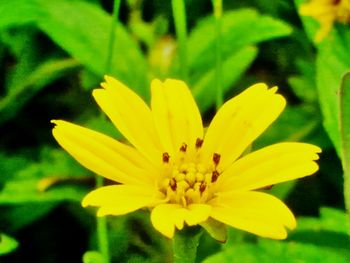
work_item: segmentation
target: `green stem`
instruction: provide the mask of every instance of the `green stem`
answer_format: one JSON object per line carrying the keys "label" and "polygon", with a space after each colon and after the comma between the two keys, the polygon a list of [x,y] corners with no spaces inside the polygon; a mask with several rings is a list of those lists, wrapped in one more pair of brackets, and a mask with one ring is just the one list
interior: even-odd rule
{"label": "green stem", "polygon": [[[105,263],[109,263],[110,261],[109,245],[108,238],[107,218],[105,217],[98,217],[97,220],[97,232],[98,248],[103,258],[103,262]],[[96,184],[97,188],[102,187],[103,185],[103,178],[97,175],[96,180]]]}
{"label": "green stem", "polygon": [[172,7],[175,27],[178,44],[179,57],[180,61],[180,70],[181,78],[185,80],[185,82],[188,78],[187,52],[187,34],[186,15],[185,4],[183,0],[172,0]]}
{"label": "green stem", "polygon": [[202,232],[202,228],[198,226],[195,227],[188,227],[181,231],[177,231],[173,239],[173,241],[174,263],[194,263],[196,258],[197,250],[197,249]]}
{"label": "green stem", "polygon": [[222,0],[211,0],[213,1],[213,5],[215,21],[215,29],[216,37],[215,44],[216,66],[215,72],[216,88],[216,108],[218,109],[222,106],[223,102],[223,98],[222,77],[222,62],[221,41],[221,34],[222,12],[223,14]]}
{"label": "green stem", "polygon": [[114,49],[113,49],[115,41],[115,33],[116,25],[118,20],[119,14],[120,4],[120,0],[114,0],[113,11],[111,24],[110,29],[109,39],[107,53],[107,57],[106,61],[105,72],[106,74],[110,74],[111,72],[112,61],[114,52]]}

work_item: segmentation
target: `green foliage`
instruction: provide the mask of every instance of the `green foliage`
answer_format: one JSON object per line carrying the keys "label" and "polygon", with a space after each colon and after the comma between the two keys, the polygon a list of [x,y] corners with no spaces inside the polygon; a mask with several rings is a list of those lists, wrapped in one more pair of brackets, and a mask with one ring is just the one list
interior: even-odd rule
{"label": "green foliage", "polygon": [[[260,15],[255,10],[243,9],[224,13],[222,20],[222,26],[221,49],[223,59],[222,74],[223,91],[227,92],[247,69],[251,64],[257,55],[257,49],[252,46],[264,41],[275,38],[286,36],[291,33],[291,28],[286,24],[280,21],[267,16]],[[198,22],[198,24],[191,33],[188,40],[188,62],[191,73],[190,82],[195,96],[203,112],[213,105],[215,100],[215,56],[213,51],[215,47],[215,22],[213,17],[210,16]]]}
{"label": "green foliage", "polygon": [[[344,198],[346,208],[350,213],[349,163],[348,165],[349,153],[349,108],[349,98],[348,91],[349,87],[347,77],[350,67],[350,62],[348,58],[350,55],[349,43],[350,39],[350,31],[348,26],[340,25],[335,25],[327,37],[320,43],[314,43],[318,51],[318,55],[316,61],[316,77],[317,81],[318,97],[323,117],[323,124],[336,149],[338,155],[342,160],[344,175]],[[314,36],[316,31],[312,20],[305,18],[303,21],[310,39]],[[299,5],[303,2],[298,0],[296,5]],[[349,221],[350,223],[350,214]]]}
{"label": "green foliage", "polygon": [[[42,89],[52,82],[59,78],[67,72],[72,71],[70,70],[75,69],[79,66],[76,61],[71,59],[58,59],[60,60],[48,61],[41,64],[22,81],[11,85],[8,89],[9,91],[4,98],[0,100],[0,123],[8,120],[14,117],[18,111],[22,108],[24,104],[30,100],[36,94]],[[28,72],[24,72],[19,79],[23,79],[23,75]]]}
{"label": "green foliage", "polygon": [[1,15],[0,20],[0,30],[6,28],[15,26],[19,26],[37,21],[42,14],[41,10],[36,3],[36,0],[14,0],[12,1],[2,1],[0,5],[0,11]]}
{"label": "green foliage", "polygon": [[25,228],[29,226],[52,211],[53,209],[57,207],[57,203],[49,202],[38,202],[28,203],[26,199],[25,202],[21,203],[11,204],[6,205],[2,204],[0,211],[1,215],[0,221],[0,225],[6,228],[11,233],[18,231]]}
{"label": "green foliage", "polygon": [[338,210],[327,208],[322,208],[320,218],[300,218],[298,221],[298,226],[297,230],[290,234],[290,238],[286,241],[259,240],[255,243],[248,242],[224,246],[224,250],[204,260],[203,263],[226,262],[271,262],[272,259],[277,259],[280,261],[291,263],[298,262],[348,262],[350,259],[350,253],[349,249],[350,241],[346,231],[346,214]]}
{"label": "green foliage", "polygon": [[[24,166],[17,166],[11,179],[5,181],[0,193],[0,204],[7,205],[13,205],[27,203],[34,203],[53,202],[70,200],[79,202],[86,192],[84,185],[79,185],[80,182],[84,183],[85,177],[79,177],[76,175],[84,175],[85,171],[76,164],[74,162],[71,157],[67,156],[63,151],[54,149],[44,149],[41,154],[42,156],[39,162],[33,162],[28,163]],[[17,164],[24,160],[14,158],[13,163],[18,162]]]}
{"label": "green foliage", "polygon": [[[345,74],[342,80],[342,84],[340,90],[340,133],[341,141],[342,159],[342,163],[344,175],[344,197],[346,206],[349,213],[350,203],[350,107],[349,103],[350,99],[350,84],[349,73]],[[349,228],[350,226],[350,213],[348,214],[349,222]]]}
{"label": "green foliage", "polygon": [[323,249],[314,245],[300,243],[288,242],[266,241],[262,241],[257,244],[237,245],[236,247],[213,256],[203,261],[203,263],[230,262],[247,262],[251,263],[256,262],[267,263],[274,259],[288,263],[295,263],[329,262],[329,263],[334,262],[348,262],[349,258],[348,256],[338,253],[332,251],[327,249]]}
{"label": "green foliage", "polygon": [[[106,262],[99,245],[94,208],[84,209],[80,204],[83,196],[95,187],[95,179],[91,173],[83,168],[54,142],[51,133],[50,119],[66,119],[124,141],[122,136],[101,112],[91,97],[91,90],[98,87],[105,74],[110,74],[132,88],[148,102],[150,80],[154,77],[162,78],[177,77],[183,72],[188,72],[188,83],[198,103],[205,125],[212,119],[216,95],[216,55],[220,52],[222,58],[220,79],[226,100],[253,83],[264,82],[271,86],[277,86],[288,102],[285,111],[252,145],[252,151],[282,141],[297,141],[313,143],[321,147],[320,171],[315,177],[281,184],[264,191],[285,200],[298,217],[298,228],[290,232],[287,241],[264,240],[238,230],[228,229],[227,244],[216,243],[204,230],[199,242],[197,262],[350,262],[348,226],[350,214],[336,208],[350,207],[349,159],[350,155],[350,49],[350,26],[336,23],[330,34],[319,44],[313,40],[319,25],[312,17],[298,17],[298,7],[307,0],[279,1],[269,0],[223,1],[220,46],[217,47],[215,20],[212,13],[212,1],[190,0],[185,2],[187,26],[188,37],[182,39],[182,56],[180,61],[179,40],[175,28],[170,1],[121,1],[119,17],[112,29],[111,0],[62,0],[58,1],[36,0],[2,0],[0,4],[0,192],[0,262],[45,262],[82,261],[86,263]],[[145,210],[118,217],[107,217],[108,242],[112,262],[173,262],[172,242],[161,235],[151,226],[149,211]],[[77,243],[69,244],[72,229],[77,230]],[[55,248],[51,251],[43,249],[47,243]],[[74,259],[67,251],[75,251]],[[187,61],[186,69],[180,62]],[[344,181],[340,178],[344,170]],[[334,208],[320,208],[327,205]]]}
{"label": "green foliage", "polygon": [[[81,1],[49,1],[41,0],[40,6],[45,14],[38,22],[39,27],[60,46],[85,66],[100,77],[106,74],[106,62],[109,33],[109,28],[111,24],[111,17],[96,5]],[[146,64],[139,48],[133,40],[128,34],[122,24],[118,24],[114,33],[117,39],[113,48],[115,51],[113,55],[110,74],[116,77],[132,87],[141,95],[146,96],[148,92],[146,89],[147,85],[145,76]]]}
{"label": "green foliage", "polygon": [[[291,28],[286,24],[280,21],[267,16],[262,16],[255,11],[242,9],[224,13],[222,20],[222,53],[224,57],[236,52],[242,48],[251,45],[274,38],[286,36],[291,33]],[[215,59],[213,51],[215,45],[214,22],[214,18],[210,16],[199,22],[195,29],[192,32],[190,36],[188,45],[189,53],[189,68],[198,71],[194,73],[194,77],[199,77],[206,69],[202,69],[202,66],[215,64]]]}
{"label": "green foliage", "polygon": [[[235,83],[252,62],[256,56],[257,52],[256,48],[248,46],[249,47],[243,48],[227,58],[224,62],[222,66],[222,79],[223,87],[224,91],[228,91],[231,87],[233,83]],[[196,82],[193,86],[193,93],[200,106],[201,111],[203,112],[213,105],[215,100],[215,68],[211,68],[211,69],[203,74]],[[238,60],[241,63],[237,63]]]}
{"label": "green foliage", "polygon": [[174,263],[179,263],[183,262],[186,263],[190,263],[195,261],[197,248],[199,244],[199,240],[203,230],[202,230],[200,226],[197,226],[193,227],[188,227],[188,228],[181,231],[179,231],[175,234],[173,242],[174,259]]}
{"label": "green foliage", "polygon": [[87,251],[83,256],[83,263],[104,263],[104,260],[101,254],[97,251]]}
{"label": "green foliage", "polygon": [[317,73],[319,98],[322,111],[324,118],[324,125],[338,152],[340,155],[340,139],[339,126],[340,128],[339,119],[339,95],[342,77],[346,72],[350,66],[350,62],[345,60],[344,57],[348,57],[349,53],[342,44],[342,40],[339,38],[339,44],[335,46],[340,49],[337,51],[331,43],[325,42],[320,48],[317,63]]}
{"label": "green foliage", "polygon": [[344,75],[344,76],[342,80],[342,84],[340,90],[340,127],[341,133],[342,149],[343,161],[346,163],[343,165],[345,170],[349,171],[350,169],[349,164],[350,166],[349,160],[348,162],[350,155],[350,122],[349,124],[350,118],[350,104],[348,103],[350,100],[350,74],[349,72]]}
{"label": "green foliage", "polygon": [[10,253],[15,250],[18,246],[18,242],[14,239],[2,233],[0,235],[0,256],[3,255]]}

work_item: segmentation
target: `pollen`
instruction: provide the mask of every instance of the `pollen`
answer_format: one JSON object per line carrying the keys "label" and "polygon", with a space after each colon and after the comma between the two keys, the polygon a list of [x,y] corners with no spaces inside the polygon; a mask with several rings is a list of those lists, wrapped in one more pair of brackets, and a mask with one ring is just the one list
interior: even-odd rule
{"label": "pollen", "polygon": [[[171,160],[167,153],[163,153],[164,172],[161,177],[162,178],[159,183],[159,190],[166,195],[170,203],[179,204],[185,207],[188,205],[196,203],[205,203],[215,196],[216,183],[220,176],[220,173],[217,169],[221,156],[217,153],[213,153],[212,162],[205,164],[198,161],[199,159],[192,155],[188,151],[188,145],[184,142],[179,148],[179,155],[183,158],[172,158]],[[198,138],[193,148],[197,149],[201,147],[203,140],[199,139]]]}

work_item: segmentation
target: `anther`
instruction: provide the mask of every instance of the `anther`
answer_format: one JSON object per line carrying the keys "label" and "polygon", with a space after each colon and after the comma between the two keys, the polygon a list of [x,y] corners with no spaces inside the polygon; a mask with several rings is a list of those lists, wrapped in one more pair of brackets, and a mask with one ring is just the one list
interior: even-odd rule
{"label": "anther", "polygon": [[175,179],[173,178],[172,178],[169,183],[170,186],[173,191],[175,191],[177,188],[177,183]]}
{"label": "anther", "polygon": [[220,175],[218,171],[214,170],[212,173],[211,183],[212,181],[212,183],[217,181],[217,180],[219,176]]}
{"label": "anther", "polygon": [[203,139],[197,138],[196,143],[196,145],[195,145],[197,149],[201,148],[201,147],[203,143]]}
{"label": "anther", "polygon": [[183,143],[181,147],[180,148],[181,153],[182,152],[186,152],[187,148],[187,144]]}
{"label": "anther", "polygon": [[164,163],[169,163],[170,156],[169,155],[166,151],[165,153],[164,151],[163,156],[162,158]]}
{"label": "anther", "polygon": [[214,153],[213,156],[213,161],[216,166],[218,165],[220,161],[221,155],[217,153]]}
{"label": "anther", "polygon": [[200,193],[203,193],[205,191],[206,187],[206,183],[204,182],[202,182],[199,188]]}

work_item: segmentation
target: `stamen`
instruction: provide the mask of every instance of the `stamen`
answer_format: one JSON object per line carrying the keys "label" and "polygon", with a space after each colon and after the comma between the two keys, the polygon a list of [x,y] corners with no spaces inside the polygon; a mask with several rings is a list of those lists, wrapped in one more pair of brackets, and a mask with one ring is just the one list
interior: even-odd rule
{"label": "stamen", "polygon": [[175,191],[177,188],[177,183],[175,179],[173,178],[172,178],[169,183],[170,186],[173,191]]}
{"label": "stamen", "polygon": [[206,187],[206,183],[204,182],[202,182],[199,188],[200,192],[203,193],[205,191]]}
{"label": "stamen", "polygon": [[163,157],[163,162],[165,163],[169,163],[170,156],[169,155],[166,151],[165,153],[164,151],[163,155],[162,159]]}
{"label": "stamen", "polygon": [[197,138],[196,143],[196,145],[195,145],[197,149],[201,148],[201,147],[203,143],[203,139]]}
{"label": "stamen", "polygon": [[213,161],[216,166],[218,165],[220,161],[221,155],[217,153],[214,153],[213,156]]}
{"label": "stamen", "polygon": [[217,180],[219,176],[220,175],[218,171],[214,170],[212,173],[211,183],[212,181],[212,183],[217,181]]}
{"label": "stamen", "polygon": [[181,147],[180,148],[181,153],[182,152],[186,152],[187,148],[187,144],[183,143]]}

